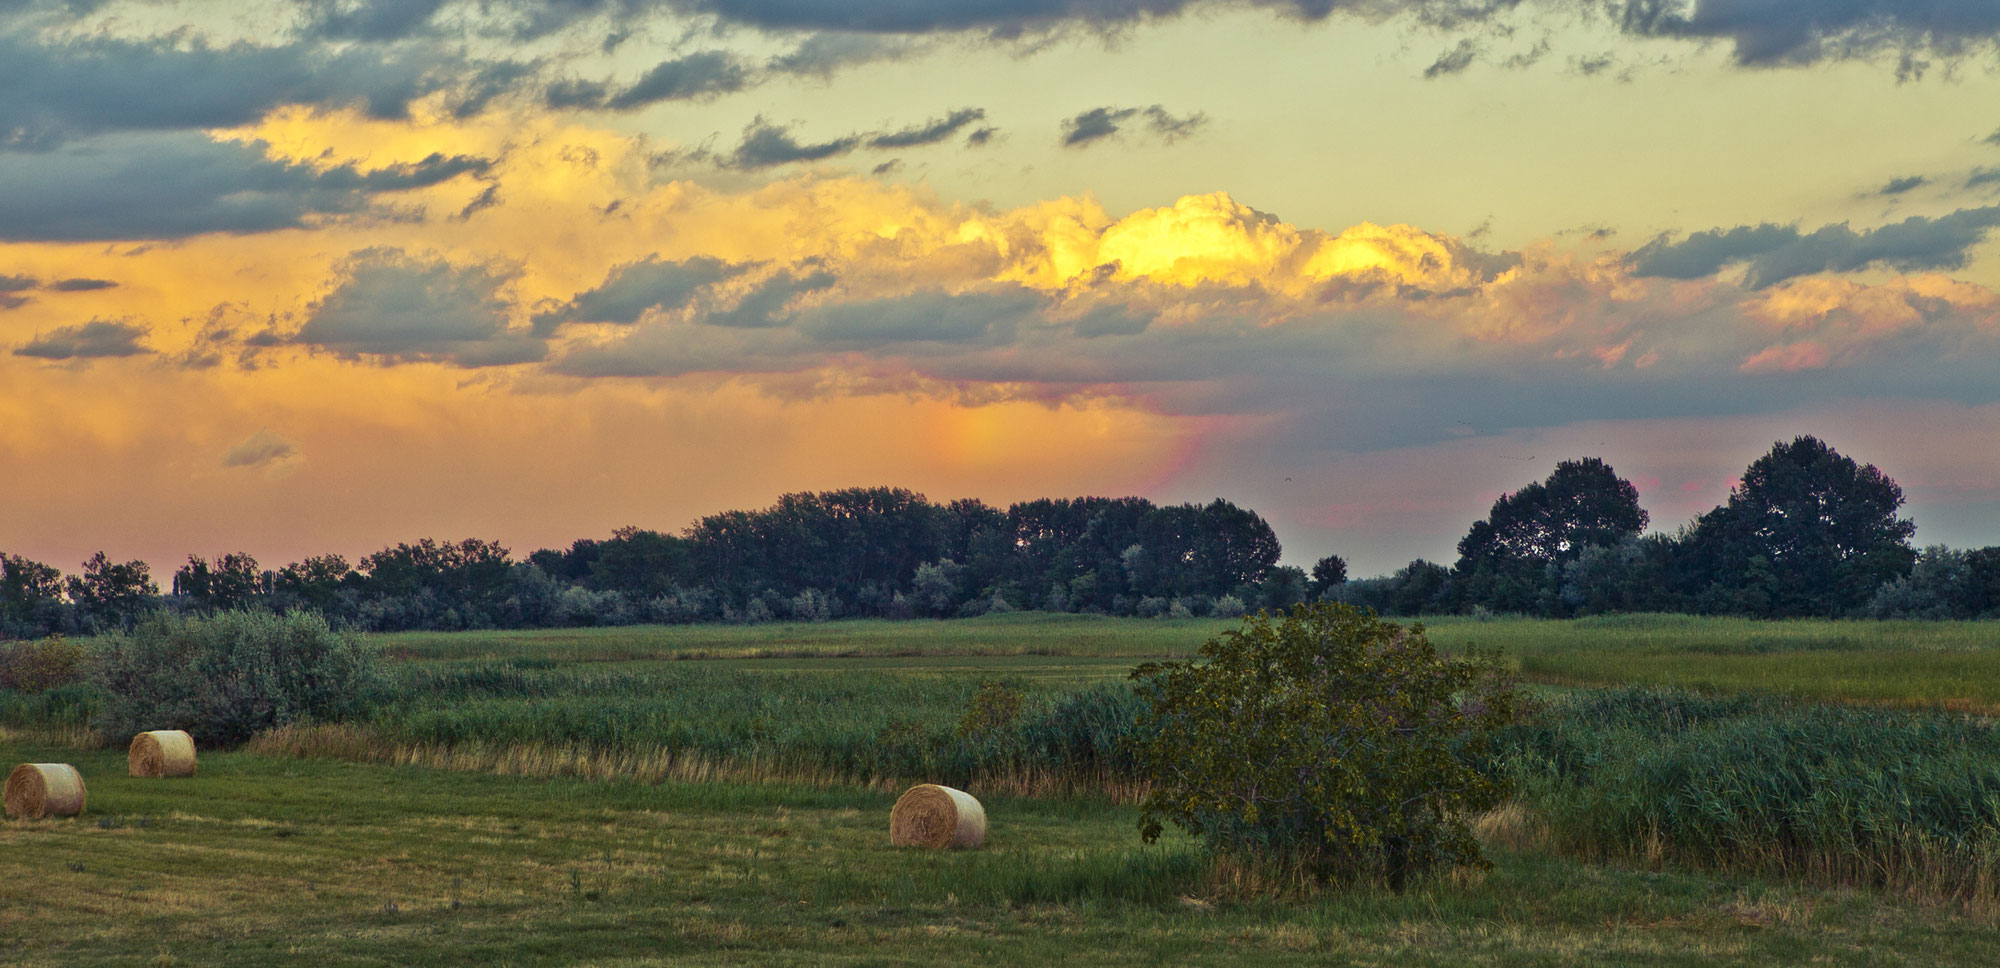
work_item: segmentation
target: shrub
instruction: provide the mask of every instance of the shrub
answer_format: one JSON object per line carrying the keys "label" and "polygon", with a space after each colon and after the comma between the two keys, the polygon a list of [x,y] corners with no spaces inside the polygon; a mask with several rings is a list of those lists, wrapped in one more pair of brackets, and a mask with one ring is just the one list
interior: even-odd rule
{"label": "shrub", "polygon": [[380,681],[373,657],[351,633],[336,633],[316,614],[300,612],[279,616],[264,612],[223,612],[204,619],[155,615],[127,635],[111,636],[100,656],[100,677],[108,696],[96,725],[113,738],[151,729],[185,729],[204,746],[233,746],[261,730],[303,721],[335,721],[363,716],[376,696]]}
{"label": "shrub", "polygon": [[79,682],[85,677],[88,649],[57,634],[37,642],[23,641],[0,649],[0,686],[26,693],[40,693],[50,689]]}
{"label": "shrub", "polygon": [[984,682],[972,698],[958,726],[958,735],[962,737],[977,737],[994,735],[1012,726],[1019,717],[1024,698],[1022,690],[1002,682],[989,680]]}
{"label": "shrub", "polygon": [[1144,840],[1156,840],[1167,820],[1203,839],[1215,851],[1280,864],[1324,881],[1334,878],[1382,878],[1399,891],[1409,877],[1445,865],[1487,866],[1467,818],[1500,803],[1507,791],[1503,775],[1484,766],[1494,733],[1513,718],[1516,697],[1491,654],[1463,661],[1439,654],[1417,625],[1407,629],[1346,605],[1298,605],[1279,622],[1263,612],[1202,645],[1200,661],[1147,664],[1133,671],[1150,706],[1141,713],[1136,757],[1141,777],[1153,783],[1139,823]]}

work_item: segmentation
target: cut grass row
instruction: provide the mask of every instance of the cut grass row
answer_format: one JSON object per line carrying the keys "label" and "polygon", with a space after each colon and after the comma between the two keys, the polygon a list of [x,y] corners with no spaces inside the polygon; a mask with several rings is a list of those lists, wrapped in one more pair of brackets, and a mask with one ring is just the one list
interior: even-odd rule
{"label": "cut grass row", "polygon": [[200,777],[178,782],[125,778],[121,754],[53,749],[0,740],[0,759],[74,759],[90,778],[92,807],[83,819],[0,824],[0,946],[12,964],[273,964],[549,965],[1232,964],[1564,965],[1987,964],[2000,936],[1991,922],[1860,893],[1613,865],[1603,866],[1502,850],[1490,875],[1434,883],[1404,896],[1343,890],[1302,898],[1243,891],[1181,841],[1141,847],[1130,810],[1086,801],[989,798],[993,834],[981,852],[939,854],[889,848],[885,823],[894,791],[778,784],[584,782],[206,753]]}

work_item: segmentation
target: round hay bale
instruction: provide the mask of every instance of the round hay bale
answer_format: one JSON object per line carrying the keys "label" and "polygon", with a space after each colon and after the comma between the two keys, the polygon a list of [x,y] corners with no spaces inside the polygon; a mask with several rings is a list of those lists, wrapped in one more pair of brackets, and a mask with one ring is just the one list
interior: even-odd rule
{"label": "round hay bale", "polygon": [[931,784],[921,784],[901,795],[891,811],[891,839],[894,846],[912,846],[933,849],[970,849],[979,847],[986,835],[986,817],[982,806],[974,797],[957,789]]}
{"label": "round hay bale", "polygon": [[190,734],[180,730],[158,730],[140,733],[134,737],[128,751],[129,775],[136,777],[190,777],[196,774],[196,754],[194,742]]}
{"label": "round hay bale", "polygon": [[38,819],[48,816],[73,816],[82,812],[85,805],[85,786],[80,773],[70,764],[35,763],[18,765],[7,778],[4,791],[4,806],[8,815],[28,819]]}

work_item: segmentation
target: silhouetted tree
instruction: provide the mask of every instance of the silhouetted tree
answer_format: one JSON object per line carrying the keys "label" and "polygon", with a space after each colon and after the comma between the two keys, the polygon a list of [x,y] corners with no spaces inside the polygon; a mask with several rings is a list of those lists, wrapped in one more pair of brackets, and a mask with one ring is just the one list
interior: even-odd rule
{"label": "silhouetted tree", "polygon": [[1486,518],[1473,524],[1458,546],[1459,559],[1453,570],[1456,592],[1460,605],[1482,605],[1493,610],[1547,613],[1559,609],[1563,565],[1578,558],[1586,548],[1611,546],[1638,535],[1648,522],[1648,514],[1639,506],[1637,489],[1601,460],[1595,457],[1560,462],[1546,480],[1497,499]]}
{"label": "silhouetted tree", "polygon": [[93,632],[128,628],[141,616],[157,607],[159,588],[151,578],[147,563],[140,560],[112,563],[102,551],[83,563],[82,573],[68,578],[67,591],[85,630]]}
{"label": "silhouetted tree", "polygon": [[1908,573],[1917,554],[1908,543],[1916,524],[1896,517],[1904,499],[1900,486],[1872,465],[1861,465],[1812,436],[1779,443],[1749,466],[1725,505],[1701,517],[1685,543],[1695,580],[1707,579],[1698,599],[1709,609],[1769,615],[1844,615],[1862,610],[1882,585]]}
{"label": "silhouetted tree", "polygon": [[1315,599],[1322,598],[1333,589],[1347,581],[1347,562],[1338,555],[1330,555],[1317,560],[1311,571],[1310,594]]}

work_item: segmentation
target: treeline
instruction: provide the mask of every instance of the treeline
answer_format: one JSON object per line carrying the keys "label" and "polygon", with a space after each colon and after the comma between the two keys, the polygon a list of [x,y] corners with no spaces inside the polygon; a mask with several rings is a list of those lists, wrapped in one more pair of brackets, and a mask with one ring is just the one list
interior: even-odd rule
{"label": "treeline", "polygon": [[1670,533],[1641,534],[1649,520],[1634,487],[1598,458],[1562,462],[1546,480],[1497,499],[1486,518],[1472,524],[1451,567],[1418,559],[1392,575],[1347,583],[1333,597],[1388,613],[1514,613],[1553,617],[1640,611],[1780,617],[1970,618],[2000,617],[2000,546],[1967,551],[1935,546],[1918,551],[1909,544],[1916,524],[1896,516],[1905,499],[1899,485],[1872,465],[1861,465],[1811,436],[1800,436],[1750,463],[1727,502]]}
{"label": "treeline", "polygon": [[316,611],[337,624],[378,631],[714,621],[822,620],[840,617],[952,617],[1021,609],[1156,616],[1226,614],[1290,604],[1306,596],[1303,571],[1276,567],[1281,548],[1274,532],[1260,516],[1227,502],[1161,506],[1142,498],[1042,499],[999,509],[971,499],[937,505],[904,488],[860,488],[783,496],[772,508],[712,514],[677,535],[634,528],[515,559],[498,543],[479,540],[398,544],[351,563],[339,555],[318,556],[271,571],[245,553],[190,559],[171,576],[164,594],[144,561],[115,563],[100,552],[72,577],[39,562],[0,553],[0,635],[19,637],[123,629],[155,609],[202,613],[244,608]]}
{"label": "treeline", "polygon": [[2000,616],[2000,549],[1912,548],[1915,524],[1896,516],[1905,498],[1894,480],[1808,436],[1781,443],[1749,466],[1726,503],[1671,532],[1649,533],[1636,488],[1596,457],[1562,462],[1547,479],[1500,498],[1460,541],[1453,565],[1417,560],[1391,575],[1348,581],[1343,559],[1328,555],[1308,570],[1279,564],[1279,540],[1261,516],[1227,502],[1161,506],[1141,498],[1042,499],[998,509],[973,499],[936,504],[906,489],[868,488],[786,495],[770,508],[706,516],[678,535],[635,528],[514,559],[505,547],[483,540],[399,544],[352,562],[331,554],[268,570],[244,553],[187,560],[162,592],[143,561],[113,562],[100,552],[73,575],[22,557],[0,554],[0,637],[122,629],[156,609],[201,613],[241,608],[318,612],[336,624],[377,631],[720,621],[815,621],[841,617],[954,617],[1024,609],[1146,616],[1224,616],[1330,598],[1396,615],[1509,613],[1553,617],[1639,611],[1786,616],[1965,618]]}

